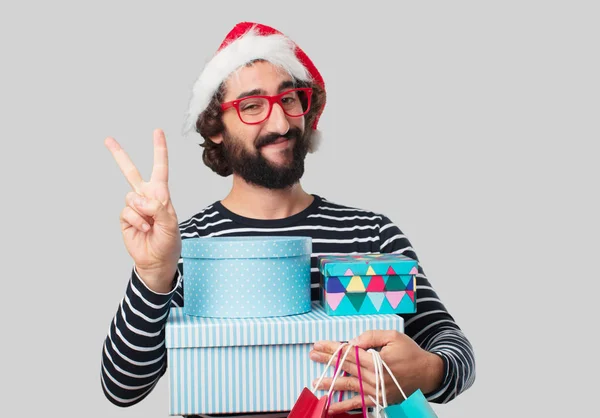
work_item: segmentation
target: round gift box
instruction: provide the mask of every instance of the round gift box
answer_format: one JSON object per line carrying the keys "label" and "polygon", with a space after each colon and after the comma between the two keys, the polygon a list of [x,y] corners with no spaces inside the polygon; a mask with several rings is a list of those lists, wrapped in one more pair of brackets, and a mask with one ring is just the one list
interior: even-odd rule
{"label": "round gift box", "polygon": [[310,286],[312,241],[310,237],[297,237],[255,236],[251,237],[220,237],[190,238],[182,240],[184,307],[184,314],[195,316],[222,318],[246,318],[287,316],[305,313],[311,310],[311,297]]}

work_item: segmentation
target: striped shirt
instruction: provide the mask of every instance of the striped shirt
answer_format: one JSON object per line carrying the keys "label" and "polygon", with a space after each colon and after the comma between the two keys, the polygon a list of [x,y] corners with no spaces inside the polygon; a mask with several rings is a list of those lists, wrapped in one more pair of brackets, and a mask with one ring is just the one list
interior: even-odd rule
{"label": "striped shirt", "polygon": [[[245,236],[268,235],[273,236],[300,235],[312,237],[311,276],[311,295],[313,300],[319,300],[320,275],[316,259],[322,255],[369,253],[401,253],[419,262],[416,281],[417,297],[417,314],[401,314],[405,322],[404,332],[425,350],[440,355],[444,364],[443,381],[438,389],[425,395],[431,403],[447,403],[472,386],[475,378],[475,360],[472,346],[440,299],[429,281],[409,240],[394,222],[382,214],[334,203],[314,194],[314,199],[310,206],[299,213],[284,219],[264,220],[244,218],[228,210],[218,200],[179,225],[182,239],[219,236]],[[148,289],[138,276],[134,267],[124,296],[111,323],[102,351],[101,370],[101,383],[105,396],[115,405],[125,407],[139,402],[149,395],[166,371],[167,363],[165,340],[165,326],[170,307],[183,307],[183,260],[180,258],[172,292],[160,295]]]}

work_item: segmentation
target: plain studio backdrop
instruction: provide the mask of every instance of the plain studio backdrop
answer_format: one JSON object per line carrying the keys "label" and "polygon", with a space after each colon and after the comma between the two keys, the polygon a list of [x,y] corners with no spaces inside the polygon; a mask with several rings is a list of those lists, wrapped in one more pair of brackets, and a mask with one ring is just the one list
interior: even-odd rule
{"label": "plain studio backdrop", "polygon": [[123,245],[118,219],[129,186],[102,141],[113,135],[124,147],[147,180],[152,166],[152,130],[164,128],[168,142],[172,198],[181,221],[225,195],[232,179],[219,177],[202,164],[198,135],[180,135],[192,84],[233,24],[246,19],[273,25],[292,37],[311,56],[327,82],[328,102],[321,124],[325,139],[320,150],[307,158],[303,184],[308,191],[340,203],[382,212],[394,220],[411,240],[434,287],[473,344],[478,364],[475,386],[447,405],[433,405],[440,417],[591,416],[597,403],[597,352],[594,342],[598,280],[598,229],[599,51],[598,9],[592,1],[418,2],[240,2],[102,2],[25,2],[2,7],[0,14],[2,153],[2,217],[3,319],[1,416],[167,417],[168,413],[168,383],[166,375],[143,403],[122,410],[103,397],[100,381],[101,348],[110,323],[125,290],[132,262]]}

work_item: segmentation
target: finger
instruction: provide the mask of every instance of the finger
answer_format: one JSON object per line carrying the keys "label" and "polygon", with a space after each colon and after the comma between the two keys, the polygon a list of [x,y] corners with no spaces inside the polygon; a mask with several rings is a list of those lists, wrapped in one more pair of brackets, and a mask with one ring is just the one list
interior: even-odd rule
{"label": "finger", "polygon": [[154,151],[154,163],[151,177],[151,181],[155,182],[168,183],[168,152],[164,132],[160,129],[155,129],[153,133]]}
{"label": "finger", "polygon": [[[360,393],[360,382],[358,378],[354,376],[343,376],[339,375],[335,381],[332,389],[331,387],[332,377],[325,377],[318,386],[315,386],[319,379],[313,381],[312,386],[316,390],[323,390],[328,391],[331,389],[336,392],[345,391]],[[375,387],[363,380],[362,385],[365,396],[368,394],[375,396]]]}
{"label": "finger", "polygon": [[166,206],[165,204],[168,213],[172,216],[175,217],[177,216],[176,212],[170,199],[167,199]]}
{"label": "finger", "polygon": [[[369,369],[361,363],[360,371],[362,380],[367,383],[374,386],[376,381],[374,369]],[[355,363],[348,360],[350,356],[349,354],[344,362],[341,366],[342,371],[346,372],[353,376],[358,376],[358,367]],[[310,358],[315,361],[320,363],[327,364],[332,355],[330,355],[311,352]],[[312,383],[313,385],[317,383],[318,379]],[[362,357],[359,354],[359,361]]]}
{"label": "finger", "polygon": [[140,191],[143,181],[141,175],[131,160],[128,155],[114,138],[108,137],[105,141],[105,145],[112,154],[122,172],[130,185],[136,192]]}
{"label": "finger", "polygon": [[158,184],[154,192],[154,198],[160,201],[163,205],[168,206],[169,206],[170,196],[169,189],[168,191],[168,186],[165,182],[164,184]]}
{"label": "finger", "polygon": [[350,341],[352,344],[356,345],[365,350],[369,348],[382,347],[398,339],[399,335],[402,335],[398,331],[392,330],[369,330],[360,335],[356,338]]}
{"label": "finger", "polygon": [[126,227],[131,226],[142,232],[146,232],[150,230],[150,226],[142,216],[129,206],[126,206],[121,212],[120,219],[122,223]]}
{"label": "finger", "polygon": [[[311,359],[313,352],[317,358],[319,356],[319,361],[322,359],[326,359],[325,363],[329,360],[341,343],[333,341],[325,341],[316,342],[311,353]],[[374,370],[372,355],[359,347],[359,360],[362,367],[372,370]],[[352,347],[346,358],[345,363],[351,363],[356,364],[355,349]],[[342,348],[343,352],[346,352],[347,348]]]}
{"label": "finger", "polygon": [[137,196],[133,199],[133,203],[136,209],[140,214],[153,218],[155,222],[166,221],[170,216],[165,207],[162,203],[155,199],[149,198],[142,196]]}
{"label": "finger", "polygon": [[[354,410],[362,409],[362,400],[360,394],[349,399],[339,402],[330,402],[328,410],[328,414],[331,415],[337,414]],[[364,396],[365,408],[367,407],[374,406],[374,402],[369,398],[365,392]]]}
{"label": "finger", "polygon": [[126,206],[130,207],[144,219],[149,225],[153,225],[154,219],[150,216],[145,215],[140,209],[138,201],[141,196],[137,193],[132,191],[132,192],[127,193],[125,200]]}

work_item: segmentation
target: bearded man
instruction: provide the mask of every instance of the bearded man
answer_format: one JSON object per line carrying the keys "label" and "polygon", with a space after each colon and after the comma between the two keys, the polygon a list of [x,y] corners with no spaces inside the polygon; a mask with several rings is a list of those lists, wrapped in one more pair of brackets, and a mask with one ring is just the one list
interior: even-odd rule
{"label": "bearded man", "polygon": [[[182,239],[212,236],[305,235],[313,239],[311,299],[319,300],[318,254],[399,253],[418,261],[417,255],[409,240],[397,225],[383,214],[340,204],[304,190],[300,182],[305,170],[304,162],[308,152],[315,152],[321,134],[317,126],[327,100],[323,77],[302,49],[279,31],[265,25],[241,22],[231,30],[194,85],[184,132],[197,131],[201,140],[204,163],[220,176],[232,176],[232,187],[224,198],[211,203],[183,222],[178,221],[169,193],[166,139],[161,129],[154,132],[154,167],[150,181],[145,182],[127,155],[114,138],[106,138],[106,144],[132,187],[121,215],[122,232],[126,247],[134,262],[125,296],[116,313],[102,350],[101,384],[107,399],[118,406],[131,406],[146,398],[166,371],[167,365],[164,330],[169,308],[183,306],[183,262],[181,258]],[[475,376],[475,360],[472,346],[440,299],[419,262],[416,283],[419,294],[418,313],[404,315],[404,333],[372,330],[360,335],[355,343],[361,348],[359,357],[366,393],[373,396],[375,371],[368,348],[381,347],[381,357],[401,382],[407,396],[419,388],[432,403],[447,403],[472,386]],[[313,361],[327,364],[340,342],[322,341],[315,344],[310,356]],[[334,390],[359,391],[358,378],[352,374],[337,378]],[[330,405],[331,414],[361,407],[360,396]],[[399,393],[393,393],[387,402],[401,401]],[[330,380],[323,379],[320,389],[329,388]],[[356,361],[351,353],[347,360],[350,365]]]}

